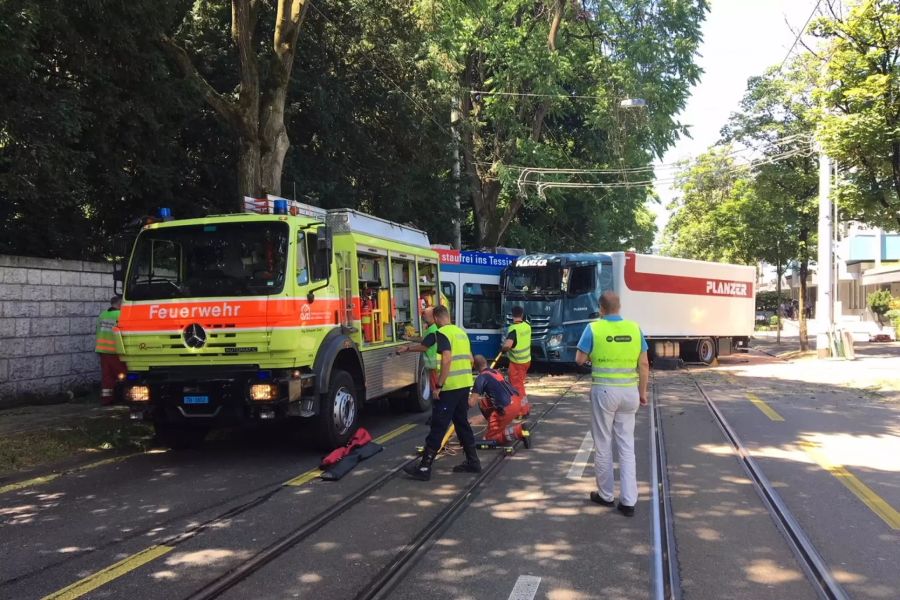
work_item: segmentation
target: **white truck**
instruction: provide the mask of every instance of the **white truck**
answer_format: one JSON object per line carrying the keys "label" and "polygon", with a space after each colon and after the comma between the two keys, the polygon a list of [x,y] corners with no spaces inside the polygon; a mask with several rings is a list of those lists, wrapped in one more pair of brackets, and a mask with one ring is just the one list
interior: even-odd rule
{"label": "white truck", "polygon": [[532,326],[532,359],[541,362],[573,363],[578,340],[586,324],[599,317],[598,301],[603,292],[611,289],[621,296],[623,317],[637,321],[648,341],[652,358],[680,358],[710,364],[716,357],[746,346],[753,332],[755,313],[755,267],[638,254],[631,252],[534,254],[520,257],[504,271],[502,282],[504,312],[510,321],[512,306],[522,306]]}

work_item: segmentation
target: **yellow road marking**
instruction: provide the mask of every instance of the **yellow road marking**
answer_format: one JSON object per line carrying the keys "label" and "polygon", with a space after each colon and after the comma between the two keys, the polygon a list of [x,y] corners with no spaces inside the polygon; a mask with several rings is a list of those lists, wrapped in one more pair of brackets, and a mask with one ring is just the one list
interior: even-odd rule
{"label": "yellow road marking", "polygon": [[755,394],[748,392],[746,396],[757,408],[771,420],[774,421],[783,422],[784,418],[777,412]]}
{"label": "yellow road marking", "polygon": [[830,473],[889,526],[895,530],[900,530],[900,513],[874,491],[851,473],[842,465],[832,462],[817,445],[807,442],[801,442],[801,447],[824,469]]}
{"label": "yellow road marking", "polygon": [[54,480],[64,474],[80,472],[113,463],[119,462],[143,453],[138,452],[104,459],[65,471],[60,473],[54,473],[10,484],[0,487],[0,494],[2,494],[17,490],[44,484]]}
{"label": "yellow road marking", "polygon": [[[317,468],[306,472],[284,483],[283,485],[295,487],[303,485],[321,476],[323,471]],[[416,423],[408,423],[397,428],[373,440],[376,443],[382,444],[416,427]]]}
{"label": "yellow road marking", "polygon": [[324,472],[317,468],[306,472],[284,483],[285,486],[301,486],[319,477]]}
{"label": "yellow road marking", "polygon": [[390,440],[416,427],[418,425],[415,423],[408,423],[397,428],[373,440],[375,442],[381,444],[385,443]]}
{"label": "yellow road marking", "polygon": [[132,571],[149,562],[166,554],[175,548],[169,546],[152,546],[84,578],[65,588],[46,596],[41,600],[74,600]]}

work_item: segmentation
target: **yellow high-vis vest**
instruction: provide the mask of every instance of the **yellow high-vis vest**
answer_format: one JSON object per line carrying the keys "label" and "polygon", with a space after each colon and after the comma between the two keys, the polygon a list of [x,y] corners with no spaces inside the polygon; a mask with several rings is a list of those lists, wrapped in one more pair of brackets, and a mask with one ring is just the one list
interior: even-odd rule
{"label": "yellow high-vis vest", "polygon": [[524,322],[514,323],[509,326],[509,332],[516,332],[516,345],[510,349],[508,353],[510,362],[519,364],[523,364],[531,362],[531,336],[532,332],[530,324]]}
{"label": "yellow high-vis vest", "polygon": [[601,319],[590,324],[593,340],[590,356],[592,365],[592,385],[623,387],[632,387],[638,384],[637,366],[641,351],[641,332],[637,323],[628,320],[610,321]]}
{"label": "yellow high-vis vest", "polygon": [[113,328],[117,326],[120,314],[120,310],[110,310],[103,311],[99,316],[97,322],[95,352],[103,354],[116,354],[116,342]]}
{"label": "yellow high-vis vest", "polygon": [[465,331],[455,325],[449,324],[440,328],[439,332],[450,340],[452,357],[448,374],[443,386],[443,391],[449,391],[471,387],[474,381],[472,370],[472,357],[469,339]]}

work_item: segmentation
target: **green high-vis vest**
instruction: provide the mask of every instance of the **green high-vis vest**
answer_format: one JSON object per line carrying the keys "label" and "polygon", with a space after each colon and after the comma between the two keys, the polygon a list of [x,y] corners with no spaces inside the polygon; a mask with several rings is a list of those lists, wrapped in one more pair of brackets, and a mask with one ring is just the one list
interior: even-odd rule
{"label": "green high-vis vest", "polygon": [[95,352],[103,354],[116,354],[116,341],[113,329],[118,323],[120,314],[120,310],[116,310],[108,309],[100,314],[97,321],[96,336]]}
{"label": "green high-vis vest", "polygon": [[514,323],[510,325],[508,331],[516,333],[516,345],[508,351],[509,362],[523,364],[531,362],[531,337],[532,331],[530,325],[524,321],[519,323]]}
{"label": "green high-vis vest", "polygon": [[[437,345],[436,343],[427,348],[424,354],[424,360],[426,368],[433,370],[438,370],[440,365],[439,363],[437,353]],[[431,334],[435,334],[439,331],[439,327],[433,322],[425,331],[425,337]]]}
{"label": "green high-vis vest", "polygon": [[641,332],[637,323],[628,320],[610,321],[601,319],[590,324],[593,340],[590,356],[592,364],[592,385],[623,387],[632,387],[638,384],[637,366],[641,351]]}
{"label": "green high-vis vest", "polygon": [[472,387],[474,380],[472,373],[472,357],[469,339],[465,331],[455,325],[449,324],[439,328],[440,333],[447,337],[451,345],[451,353],[452,357],[448,374],[443,386],[442,391],[449,391]]}

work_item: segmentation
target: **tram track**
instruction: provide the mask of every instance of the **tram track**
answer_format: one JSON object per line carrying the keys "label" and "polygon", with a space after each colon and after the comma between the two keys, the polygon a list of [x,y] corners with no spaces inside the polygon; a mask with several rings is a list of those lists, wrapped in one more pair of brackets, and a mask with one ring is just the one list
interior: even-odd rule
{"label": "tram track", "polygon": [[658,389],[654,377],[651,384],[650,425],[652,512],[652,531],[654,551],[652,555],[651,574],[651,599],[656,600],[680,600],[682,596],[676,545],[670,487],[667,471],[667,460],[658,399]]}
{"label": "tram track", "polygon": [[[414,565],[449,528],[471,503],[480,491],[501,468],[508,452],[497,452],[478,475],[467,484],[464,489],[424,526],[416,532],[400,551],[395,554],[376,575],[357,592],[354,600],[372,600],[388,598],[390,594],[405,578]],[[376,478],[349,496],[283,535],[277,540],[189,595],[186,600],[211,600],[238,586],[252,575],[326,526],[334,522],[343,514],[369,497],[401,473],[404,467],[418,458],[408,458]],[[585,376],[580,375],[547,407],[533,420],[535,427],[555,408]],[[513,445],[513,452],[519,447],[520,441]]]}
{"label": "tram track", "polygon": [[714,420],[733,449],[753,486],[809,581],[818,597],[827,600],[846,600],[850,598],[833,576],[830,570],[808,536],[737,434],[703,386],[691,372],[687,371],[689,377],[703,399]]}

